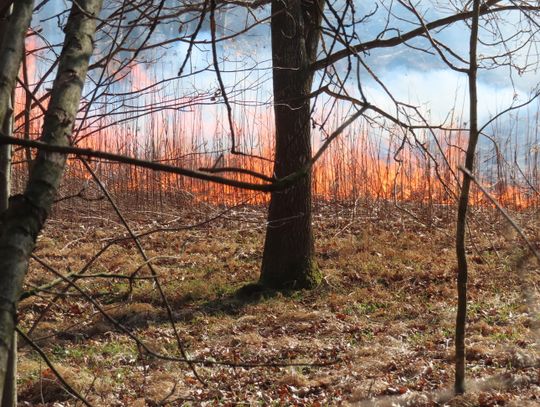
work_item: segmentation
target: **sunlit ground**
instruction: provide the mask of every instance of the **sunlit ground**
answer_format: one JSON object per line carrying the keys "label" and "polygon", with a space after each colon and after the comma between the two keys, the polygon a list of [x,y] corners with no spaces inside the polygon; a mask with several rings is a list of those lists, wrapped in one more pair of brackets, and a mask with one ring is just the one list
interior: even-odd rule
{"label": "sunlit ground", "polygon": [[[333,405],[344,404],[374,405],[529,406],[538,405],[540,398],[539,356],[534,334],[539,326],[533,300],[538,297],[539,269],[513,231],[506,226],[502,218],[484,208],[474,208],[470,224],[469,259],[471,263],[468,340],[468,373],[470,393],[460,397],[451,396],[453,373],[453,334],[456,302],[453,239],[454,214],[449,208],[406,207],[416,218],[390,203],[370,202],[351,207],[317,204],[315,224],[317,260],[325,275],[322,285],[313,291],[235,294],[240,287],[257,280],[264,234],[264,210],[242,206],[223,213],[219,219],[192,229],[152,234],[140,239],[156,271],[172,309],[179,336],[190,358],[231,362],[240,366],[195,365],[203,385],[186,364],[150,357],[74,289],[49,308],[31,334],[71,385],[96,406],[220,405]],[[117,321],[156,353],[179,357],[177,341],[155,284],[151,281],[102,278],[104,273],[149,276],[143,260],[128,239],[111,246],[85,273],[95,277],[76,282]],[[126,232],[112,213],[63,207],[50,222],[38,242],[37,256],[64,274],[79,271],[109,239],[121,236]],[[19,352],[20,401],[35,405],[75,405],[75,400],[64,391],[40,357],[21,340]],[[169,208],[158,211],[126,211],[135,232],[192,225],[219,214],[223,209],[200,205],[189,209]],[[27,332],[63,285],[58,285],[22,302],[19,315],[21,328]],[[33,260],[27,290],[56,278]],[[537,243],[538,218],[529,213],[515,214],[531,238]],[[269,366],[252,368],[242,365],[255,363]]]}

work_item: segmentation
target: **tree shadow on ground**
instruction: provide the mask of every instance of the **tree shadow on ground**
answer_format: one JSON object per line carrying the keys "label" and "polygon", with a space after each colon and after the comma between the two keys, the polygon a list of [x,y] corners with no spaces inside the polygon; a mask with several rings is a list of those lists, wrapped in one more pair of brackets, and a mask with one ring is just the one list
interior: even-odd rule
{"label": "tree shadow on ground", "polygon": [[279,293],[287,295],[287,292],[270,289],[263,286],[257,283],[248,283],[234,291],[215,298],[193,304],[196,301],[188,301],[182,300],[170,305],[176,310],[176,320],[184,321],[188,321],[201,314],[212,316],[219,315],[223,315],[236,316],[241,315],[246,306],[255,304],[276,297]]}
{"label": "tree shadow on ground", "polygon": [[[241,315],[246,306],[258,303],[276,297],[278,293],[288,295],[288,292],[269,289],[257,283],[248,283],[233,291],[219,295],[210,294],[196,298],[186,295],[168,300],[175,323],[188,323],[201,315],[214,316],[222,315],[237,316]],[[129,331],[146,328],[152,324],[162,324],[169,322],[169,316],[163,304],[157,301],[146,302],[131,298],[126,292],[108,299],[107,314]],[[42,347],[50,343],[69,342],[80,342],[92,337],[97,337],[112,331],[121,332],[121,328],[112,323],[106,316],[99,314],[91,321],[80,325],[67,327],[59,324],[55,326],[45,323],[37,329],[34,336]]]}

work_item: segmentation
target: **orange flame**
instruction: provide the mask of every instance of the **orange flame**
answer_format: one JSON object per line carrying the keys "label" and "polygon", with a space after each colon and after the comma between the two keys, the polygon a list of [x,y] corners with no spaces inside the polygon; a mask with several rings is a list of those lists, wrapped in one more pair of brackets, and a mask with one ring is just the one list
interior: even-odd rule
{"label": "orange flame", "polygon": [[[407,201],[435,204],[453,204],[459,189],[460,174],[457,169],[464,159],[463,153],[467,136],[460,132],[439,132],[439,149],[426,143],[424,151],[408,144],[402,144],[402,139],[375,134],[358,123],[335,141],[316,164],[312,174],[314,198],[332,201],[351,201],[361,198]],[[227,120],[221,120],[219,107],[214,106],[213,118],[208,121],[208,108],[192,106],[189,112],[160,108],[165,105],[161,94],[149,90],[142,99],[144,109],[156,109],[153,114],[119,123],[105,115],[77,135],[78,145],[98,150],[115,152],[148,160],[158,161],[193,169],[213,167],[239,167],[271,176],[273,169],[273,135],[271,110],[245,110],[249,123],[236,128],[236,145],[251,156],[226,153],[229,144]],[[112,192],[139,200],[161,200],[167,197],[189,194],[196,199],[211,203],[232,205],[247,201],[253,204],[263,204],[269,200],[269,195],[212,183],[115,163],[101,161],[96,166],[97,171]],[[17,88],[15,108],[17,118],[15,134],[21,136],[26,131],[31,138],[38,138],[42,125],[42,112],[34,103],[26,115],[22,114],[29,107],[25,89]],[[520,209],[538,205],[538,197],[525,188],[496,178],[490,190],[503,205]],[[134,92],[151,87],[155,82],[140,64],[133,64],[126,68]],[[69,160],[65,184],[88,180],[90,176],[77,160]],[[27,58],[27,73],[31,89],[35,85],[39,69],[36,52],[30,52]],[[485,196],[475,188],[470,201],[475,205],[489,204]],[[232,179],[257,182],[252,176],[239,174],[227,174]],[[31,35],[27,41],[27,49],[31,51],[39,48],[36,37]],[[18,150],[14,161],[24,161],[23,152]],[[39,99],[46,93],[41,90],[34,96]],[[18,170],[19,177],[24,179],[24,171]],[[495,178],[483,175],[484,181]],[[179,104],[190,102],[177,99]],[[216,137],[208,136],[211,131]]]}

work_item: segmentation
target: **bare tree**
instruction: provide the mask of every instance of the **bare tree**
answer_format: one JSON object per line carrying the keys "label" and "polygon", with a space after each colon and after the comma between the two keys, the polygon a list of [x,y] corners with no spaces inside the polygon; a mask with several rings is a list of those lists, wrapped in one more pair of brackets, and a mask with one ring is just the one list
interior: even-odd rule
{"label": "bare tree", "polygon": [[[311,91],[314,73],[309,67],[315,62],[318,50],[324,2],[320,0],[308,2],[273,0],[271,9],[272,17],[271,25],[272,37],[273,83],[276,140],[274,173],[278,178],[300,170],[311,158],[311,105],[309,95]],[[321,276],[314,258],[314,253],[311,208],[311,178],[309,173],[289,190],[274,193],[271,199],[268,216],[268,223],[260,279],[261,283],[273,288],[313,288],[319,284]]]}
{"label": "bare tree", "polygon": [[[456,321],[456,339],[455,343],[456,353],[455,393],[465,393],[465,336],[467,305],[467,265],[465,241],[467,208],[471,181],[469,177],[465,174],[463,178],[458,209],[456,240],[456,250],[458,265],[457,287],[458,291],[458,307]],[[475,151],[478,140],[478,107],[477,74],[478,65],[477,54],[480,1],[474,0],[473,7],[474,14],[472,19],[469,49],[469,68],[468,72],[470,109],[469,116],[470,123],[469,132],[469,138],[466,156],[465,168],[472,173],[474,164]]]}
{"label": "bare tree", "polygon": [[[321,274],[315,260],[311,213],[311,171],[314,164],[331,142],[352,122],[362,117],[367,123],[378,126],[397,125],[402,129],[402,145],[409,142],[430,155],[418,130],[442,129],[442,124],[429,123],[417,106],[398,99],[370,63],[369,53],[400,47],[408,47],[469,76],[471,104],[470,141],[465,169],[472,171],[476,141],[479,135],[476,106],[476,71],[479,67],[476,48],[480,17],[515,12],[526,16],[538,10],[538,5],[525,2],[491,0],[467,2],[449,9],[441,7],[441,14],[429,20],[419,6],[409,1],[374,2],[375,7],[386,7],[382,26],[368,36],[358,32],[377,11],[367,11],[361,16],[356,2],[281,0],[248,2],[234,1],[217,2],[212,0],[181,4],[165,1],[115,1],[106,3],[108,15],[98,19],[101,0],[87,0],[73,3],[66,29],[66,38],[61,55],[52,62],[46,76],[59,69],[53,88],[40,96],[27,88],[27,104],[42,111],[44,122],[41,141],[9,137],[7,129],[2,131],[1,141],[39,149],[24,195],[15,196],[1,220],[0,241],[0,288],[0,376],[5,377],[17,303],[35,240],[51,210],[64,169],[67,154],[113,161],[247,189],[272,193],[260,279],[261,285],[279,289],[313,288],[321,281]],[[274,173],[270,175],[243,168],[216,165],[200,170],[154,162],[155,156],[145,159],[71,145],[79,138],[85,138],[130,119],[150,116],[158,112],[171,112],[197,105],[221,103],[224,107],[230,140],[219,152],[243,155],[237,139],[233,109],[235,95],[254,90],[248,86],[242,88],[244,77],[234,82],[227,79],[226,58],[219,59],[218,45],[228,40],[239,38],[269,19],[270,23],[275,144]],[[121,91],[116,87],[133,67],[155,61],[142,56],[174,43],[187,44],[186,54],[179,57],[180,76],[200,73],[216,75],[217,90],[196,93],[187,104],[181,97],[140,106],[128,103],[143,95],[152,95],[157,85],[153,84],[138,90]],[[21,62],[24,38],[31,18],[33,1],[17,1],[9,23],[10,41],[4,41],[0,53],[0,118],[9,117],[9,102]],[[459,209],[457,252],[460,263],[459,286],[460,299],[456,339],[458,367],[456,371],[456,392],[463,392],[466,303],[465,221],[470,181],[465,175]],[[472,25],[469,59],[439,39],[440,30],[464,23]],[[253,17],[251,22],[218,35],[217,13],[240,8]],[[192,72],[188,68],[196,47],[206,47],[209,57],[206,66]],[[176,37],[165,31],[161,37],[155,34],[180,17],[189,30]],[[348,118],[334,129],[328,124],[338,102],[346,106]],[[368,82],[376,85],[390,103],[386,106],[370,99],[366,86]],[[96,43],[100,51],[90,66],[89,62],[96,23],[98,35]],[[322,147],[313,155],[311,145],[314,134],[322,135]],[[222,175],[231,173],[253,177],[257,181],[249,182]],[[91,82],[90,89],[80,104],[84,81]],[[201,30],[209,31],[209,38],[198,38]],[[135,242],[137,236],[125,225]],[[110,109],[111,100],[121,102]],[[0,1],[0,11],[8,3]],[[171,78],[165,78],[161,84],[165,86]],[[128,23],[126,16],[137,16]],[[49,48],[52,54],[58,45]],[[176,360],[187,361],[184,355]]]}
{"label": "bare tree", "polygon": [[[3,398],[6,373],[14,329],[17,303],[20,295],[23,280],[28,267],[28,262],[38,234],[52,206],[62,174],[66,159],[64,154],[44,152],[39,153],[33,168],[25,193],[15,197],[10,202],[9,208],[3,213],[0,234],[0,268],[2,272],[0,276],[2,291],[0,314],[0,393]],[[65,44],[59,62],[58,70],[43,128],[43,141],[52,145],[67,145],[75,119],[93,47],[92,44],[96,23],[95,19],[101,8],[101,0],[90,0],[74,3],[66,28]],[[0,67],[0,74],[5,76],[0,89],[0,117],[5,117],[10,96],[22,57],[24,39],[32,15],[33,1],[16,2],[8,29],[11,35],[9,42],[5,41],[0,52],[3,63],[9,65]]]}
{"label": "bare tree", "polygon": [[[14,333],[10,345],[9,343],[10,351],[7,363],[4,390],[1,402],[1,407],[15,407],[17,403],[16,368],[17,364],[17,334]],[[0,146],[0,213],[4,212],[8,207],[11,188],[11,145],[5,144]],[[3,119],[0,119],[3,124],[1,127],[1,132],[6,135],[11,136],[12,129],[13,107],[13,91],[11,96],[8,101],[8,108]],[[8,33],[7,28],[9,17],[11,13],[10,7],[0,8],[0,22],[2,22],[0,29],[0,44],[2,44]]]}
{"label": "bare tree", "polygon": [[[447,45],[439,37],[440,32],[458,24],[468,23],[477,16],[491,16],[496,20],[510,12],[525,15],[538,10],[538,5],[521,2],[491,0],[479,3],[477,12],[464,3],[463,8],[450,5],[439,7],[444,16],[428,21],[419,5],[407,0],[394,3],[374,2],[374,12],[359,16],[356,4],[348,1],[342,2],[320,1],[303,2],[291,1],[272,1],[272,16],[273,82],[276,138],[275,161],[275,173],[280,174],[300,167],[311,154],[311,129],[317,127],[313,114],[321,94],[329,95],[336,100],[351,102],[358,108],[365,107],[364,119],[384,127],[386,122],[397,124],[405,130],[404,143],[410,138],[425,152],[425,141],[415,130],[441,128],[444,124],[427,120],[416,107],[393,96],[392,90],[370,65],[368,53],[403,46],[432,56],[434,62],[441,61],[452,70],[465,73],[466,56],[460,55],[460,50]],[[272,194],[260,281],[264,285],[282,288],[302,288],[316,286],[321,277],[314,257],[311,225],[311,198],[309,173],[306,178],[289,191]],[[387,9],[386,22],[373,39],[360,41],[357,30],[368,22],[372,14],[376,13],[378,5]],[[393,110],[367,99],[364,88],[368,82],[375,82],[394,105]],[[505,54],[511,59],[519,51],[506,44],[509,40],[502,39],[494,44],[482,44],[486,47],[504,48],[504,53],[499,57],[491,57],[493,65],[498,65]],[[359,89],[355,98],[346,88],[347,81]],[[351,75],[351,69],[356,64],[356,75]],[[315,87],[312,83],[314,77],[318,79]],[[516,29],[515,35],[526,32]],[[401,23],[408,27],[404,32]]]}

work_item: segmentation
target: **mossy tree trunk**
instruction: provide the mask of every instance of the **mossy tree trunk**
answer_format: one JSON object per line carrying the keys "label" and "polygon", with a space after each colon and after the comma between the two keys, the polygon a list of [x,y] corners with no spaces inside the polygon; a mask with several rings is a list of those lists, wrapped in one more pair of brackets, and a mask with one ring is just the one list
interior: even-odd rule
{"label": "mossy tree trunk", "polygon": [[[0,227],[0,398],[3,394],[11,340],[14,332],[17,303],[21,292],[23,280],[27,270],[30,255],[35,245],[35,241],[50,211],[62,177],[67,156],[62,154],[40,151],[32,168],[24,194],[13,197],[10,201],[9,207],[2,217]],[[72,6],[65,30],[65,39],[53,88],[42,131],[42,141],[54,145],[67,145],[74,125],[89,62],[93,49],[93,37],[95,33],[96,21],[94,16],[98,16],[103,0],[80,0]],[[33,1],[23,0],[15,2],[11,24],[17,22],[19,30],[8,29],[12,51],[2,48],[0,56],[4,57],[4,52],[18,53],[18,63],[7,67],[15,69],[0,70],[0,117],[4,117],[7,109],[6,100],[12,89],[22,57],[22,42],[30,21],[33,5]],[[25,19],[20,20],[15,17],[23,7],[25,11]]]}
{"label": "mossy tree trunk", "polygon": [[[297,171],[311,158],[311,109],[309,96],[313,80],[313,72],[308,68],[315,61],[320,35],[320,26],[324,4],[323,0],[304,1],[300,0],[272,0],[272,17],[271,24],[272,38],[273,84],[276,140],[274,173],[279,178]],[[314,258],[314,250],[311,209],[311,177],[309,173],[288,190],[272,193],[270,205],[260,280],[261,285],[273,288],[312,288],[320,282],[321,276]]]}

